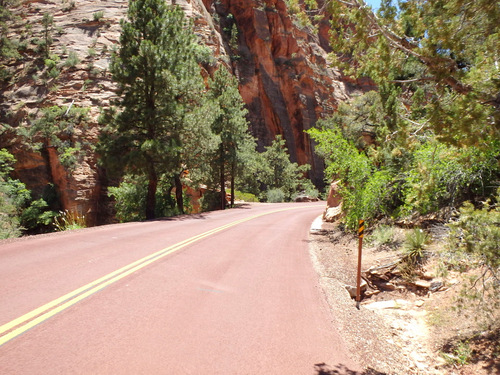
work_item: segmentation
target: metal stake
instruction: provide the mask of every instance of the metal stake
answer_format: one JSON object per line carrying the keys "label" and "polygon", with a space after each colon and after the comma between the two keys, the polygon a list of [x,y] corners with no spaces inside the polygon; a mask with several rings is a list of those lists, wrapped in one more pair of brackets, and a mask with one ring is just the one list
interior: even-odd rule
{"label": "metal stake", "polygon": [[357,277],[357,281],[356,306],[358,310],[360,309],[361,293],[361,273],[362,251],[362,244],[364,233],[365,226],[364,225],[364,220],[359,220],[358,237],[359,237],[358,254],[358,262]]}

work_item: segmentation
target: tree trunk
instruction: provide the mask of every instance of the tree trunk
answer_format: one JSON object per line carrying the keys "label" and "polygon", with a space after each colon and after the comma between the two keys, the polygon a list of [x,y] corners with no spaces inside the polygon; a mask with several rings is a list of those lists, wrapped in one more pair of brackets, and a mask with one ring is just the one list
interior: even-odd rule
{"label": "tree trunk", "polygon": [[154,166],[150,166],[148,173],[148,187],[146,205],[146,219],[154,219],[155,217],[156,197],[156,193],[157,189],[158,179]]}
{"label": "tree trunk", "polygon": [[232,209],[234,207],[235,191],[235,175],[236,163],[233,161],[231,165],[231,205],[230,205]]}
{"label": "tree trunk", "polygon": [[180,213],[182,214],[184,213],[183,200],[182,184],[180,179],[180,175],[175,175],[174,181],[175,179],[176,195],[176,202]]}
{"label": "tree trunk", "polygon": [[220,156],[221,160],[220,171],[220,178],[221,194],[221,198],[220,202],[221,206],[220,205],[221,210],[224,210],[226,205],[226,201],[225,182],[225,171],[224,164],[225,166],[224,154],[224,150],[222,146],[220,148]]}

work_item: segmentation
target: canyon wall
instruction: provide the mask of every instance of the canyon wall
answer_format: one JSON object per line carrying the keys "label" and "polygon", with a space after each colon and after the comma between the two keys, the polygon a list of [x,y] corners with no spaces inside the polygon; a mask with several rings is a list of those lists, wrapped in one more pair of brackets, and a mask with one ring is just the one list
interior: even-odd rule
{"label": "canyon wall", "polygon": [[[89,108],[89,123],[86,129],[74,129],[71,137],[85,141],[86,145],[95,144],[99,130],[97,119],[102,109],[108,106],[114,95],[114,85],[108,70],[112,49],[118,46],[120,31],[119,21],[126,16],[128,1],[122,0],[90,1],[68,0],[22,0],[13,11],[17,17],[9,26],[9,37],[23,45],[22,58],[2,61],[2,66],[11,76],[0,85],[0,148],[6,148],[16,156],[15,175],[39,196],[49,186],[53,186],[60,199],[62,209],[78,211],[86,216],[90,225],[101,223],[106,219],[106,197],[102,189],[106,177],[98,167],[96,154],[91,146],[86,146],[79,161],[71,171],[63,166],[55,149],[50,147],[41,153],[27,148],[14,130],[27,121],[41,116],[41,109],[52,106]],[[327,38],[329,25],[326,15],[318,25],[318,32],[306,27],[299,27],[283,0],[170,0],[182,8],[188,17],[194,20],[196,34],[204,45],[208,46],[217,59],[233,69],[239,80],[241,94],[249,111],[248,118],[253,136],[257,137],[259,150],[269,145],[277,134],[282,134],[287,143],[292,161],[311,164],[310,178],[318,185],[323,184],[322,161],[314,155],[314,144],[304,132],[315,124],[318,119],[333,112],[340,101],[346,100],[361,87],[347,81],[338,70],[329,66],[327,60],[328,45]],[[44,34],[42,20],[45,13],[52,14],[50,54],[60,56],[59,75],[54,78],[40,61],[37,47]],[[78,56],[77,64],[64,64],[70,57]],[[206,66],[203,75],[210,75],[215,67]]]}

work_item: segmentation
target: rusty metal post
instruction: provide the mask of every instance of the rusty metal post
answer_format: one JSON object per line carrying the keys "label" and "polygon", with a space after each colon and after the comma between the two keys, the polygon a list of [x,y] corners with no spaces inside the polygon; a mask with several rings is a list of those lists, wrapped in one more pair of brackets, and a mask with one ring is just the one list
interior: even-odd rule
{"label": "rusty metal post", "polygon": [[356,306],[358,310],[360,309],[361,293],[361,274],[362,252],[362,243],[364,235],[364,231],[365,227],[364,224],[364,220],[359,220],[358,235],[359,239],[358,252],[358,259],[357,280],[357,285],[356,302]]}

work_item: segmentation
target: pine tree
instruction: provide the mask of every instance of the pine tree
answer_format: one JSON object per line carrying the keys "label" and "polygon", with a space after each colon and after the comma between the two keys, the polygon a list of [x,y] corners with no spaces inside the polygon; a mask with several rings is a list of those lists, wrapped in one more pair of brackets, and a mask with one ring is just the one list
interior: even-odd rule
{"label": "pine tree", "polygon": [[498,26],[500,22],[500,8],[497,1],[481,0],[468,2],[461,0],[436,1],[406,0],[399,1],[399,7],[392,6],[392,0],[384,0],[376,14],[361,0],[336,0],[329,3],[329,9],[332,15],[332,33],[333,61],[343,67],[346,73],[359,77],[368,75],[384,91],[387,98],[395,99],[398,110],[396,122],[398,127],[409,125],[412,130],[431,130],[443,141],[457,145],[477,145],[486,144],[492,139],[498,138],[500,131],[500,35]]}
{"label": "pine tree", "polygon": [[215,120],[212,125],[213,132],[220,137],[218,149],[214,159],[215,171],[218,176],[218,183],[221,193],[220,209],[224,209],[226,205],[226,192],[225,187],[228,177],[231,182],[231,205],[234,205],[234,194],[235,178],[238,168],[237,164],[243,161],[237,156],[244,142],[251,142],[248,132],[248,123],[246,119],[247,110],[244,107],[244,103],[238,90],[238,84],[235,77],[224,67],[220,67],[216,73],[210,83],[210,90],[209,95],[218,111]]}
{"label": "pine tree", "polygon": [[189,120],[189,114],[197,104],[197,100],[203,91],[203,83],[196,60],[196,45],[191,23],[186,21],[183,11],[178,7],[168,6],[164,0],[136,0],[129,3],[128,20],[121,21],[122,31],[120,39],[120,49],[113,57],[110,69],[119,88],[118,113],[113,116],[107,116],[108,120],[113,117],[101,138],[101,152],[105,164],[112,168],[137,175],[144,175],[148,182],[146,205],[146,219],[155,218],[156,192],[160,175],[165,174],[170,176],[175,180],[178,209],[183,212],[182,186],[180,178],[185,168],[182,162],[183,138],[183,130]]}

